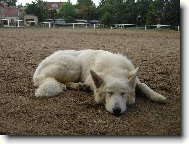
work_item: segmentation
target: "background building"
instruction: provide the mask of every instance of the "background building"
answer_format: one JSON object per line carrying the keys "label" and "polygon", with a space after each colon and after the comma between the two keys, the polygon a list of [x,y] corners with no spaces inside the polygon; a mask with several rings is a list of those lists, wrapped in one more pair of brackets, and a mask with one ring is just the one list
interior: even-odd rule
{"label": "background building", "polygon": [[61,5],[65,2],[47,2],[47,6],[48,10],[56,10],[59,14],[59,12],[61,8]]}

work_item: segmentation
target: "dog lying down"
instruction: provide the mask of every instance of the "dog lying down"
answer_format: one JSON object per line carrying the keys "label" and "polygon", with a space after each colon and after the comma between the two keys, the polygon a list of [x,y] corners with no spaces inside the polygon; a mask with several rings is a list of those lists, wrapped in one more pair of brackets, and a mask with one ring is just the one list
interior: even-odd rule
{"label": "dog lying down", "polygon": [[155,92],[144,83],[141,83],[137,77],[138,69],[140,68],[135,68],[131,62],[127,57],[120,54],[114,54],[110,52],[102,50],[94,50],[88,49],[79,51],[71,50],[60,50],[54,53],[43,60],[39,65],[34,73],[33,78],[34,86],[38,87],[36,90],[35,95],[36,97],[51,96],[55,96],[61,93],[67,89],[77,89],[90,90],[94,92],[94,98],[96,103],[105,105],[106,110],[115,115],[121,114],[126,111],[126,105],[135,103],[135,88],[139,89],[145,96],[154,101],[161,102],[165,102],[166,98],[163,96]]}

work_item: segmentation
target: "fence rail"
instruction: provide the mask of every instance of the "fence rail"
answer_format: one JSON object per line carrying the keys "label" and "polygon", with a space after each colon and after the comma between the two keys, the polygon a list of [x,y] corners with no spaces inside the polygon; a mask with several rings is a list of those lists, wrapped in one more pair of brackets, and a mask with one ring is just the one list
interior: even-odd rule
{"label": "fence rail", "polygon": [[[114,24],[110,25],[110,28],[113,29],[121,29],[131,27],[143,29],[148,30],[146,29],[157,28],[157,29],[164,28],[173,28],[179,31],[180,31],[180,26],[176,26],[160,24],[154,25],[145,25],[141,26],[134,24]],[[69,26],[73,28],[81,27],[90,28],[95,28],[93,29],[100,28],[104,28],[104,25],[102,24],[96,23],[98,24],[84,23],[65,23],[61,25],[59,25],[64,27]],[[10,20],[8,19],[1,19],[1,22],[5,22],[6,24],[5,23],[4,27],[21,27],[20,24],[23,20],[16,20],[16,25],[11,25]],[[44,26],[42,27],[48,26],[48,28],[51,28],[55,26],[56,25],[51,22],[42,22],[40,23]]]}

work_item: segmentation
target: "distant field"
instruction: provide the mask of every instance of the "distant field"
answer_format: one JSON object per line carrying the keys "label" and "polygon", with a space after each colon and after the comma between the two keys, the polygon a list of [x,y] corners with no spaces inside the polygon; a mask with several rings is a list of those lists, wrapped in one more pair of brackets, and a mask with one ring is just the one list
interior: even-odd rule
{"label": "distant field", "polygon": [[[0,119],[0,133],[11,135],[130,135],[181,135],[181,116],[180,75],[180,33],[176,31],[163,30],[159,31],[155,30],[119,29],[78,29],[60,28],[50,29],[36,28],[14,29],[6,29],[2,28],[0,31]],[[104,106],[96,104],[93,99],[93,95],[89,93],[68,90],[59,96],[48,98],[37,98],[34,96],[35,88],[32,82],[32,76],[39,62],[56,50],[74,49],[77,50],[90,48],[93,49],[101,49],[126,55],[131,59],[135,66],[139,66],[139,77],[141,81],[147,83],[151,88],[167,97],[167,104],[159,104],[151,101],[137,94],[136,104],[128,106],[128,110],[124,115],[117,117],[112,115],[105,110]]]}

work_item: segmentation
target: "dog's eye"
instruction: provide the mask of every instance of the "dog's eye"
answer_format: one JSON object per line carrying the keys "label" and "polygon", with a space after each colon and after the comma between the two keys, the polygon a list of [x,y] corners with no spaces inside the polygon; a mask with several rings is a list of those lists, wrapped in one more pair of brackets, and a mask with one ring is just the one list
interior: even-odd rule
{"label": "dog's eye", "polygon": [[110,95],[113,95],[113,92],[109,91],[111,92],[106,92]]}

